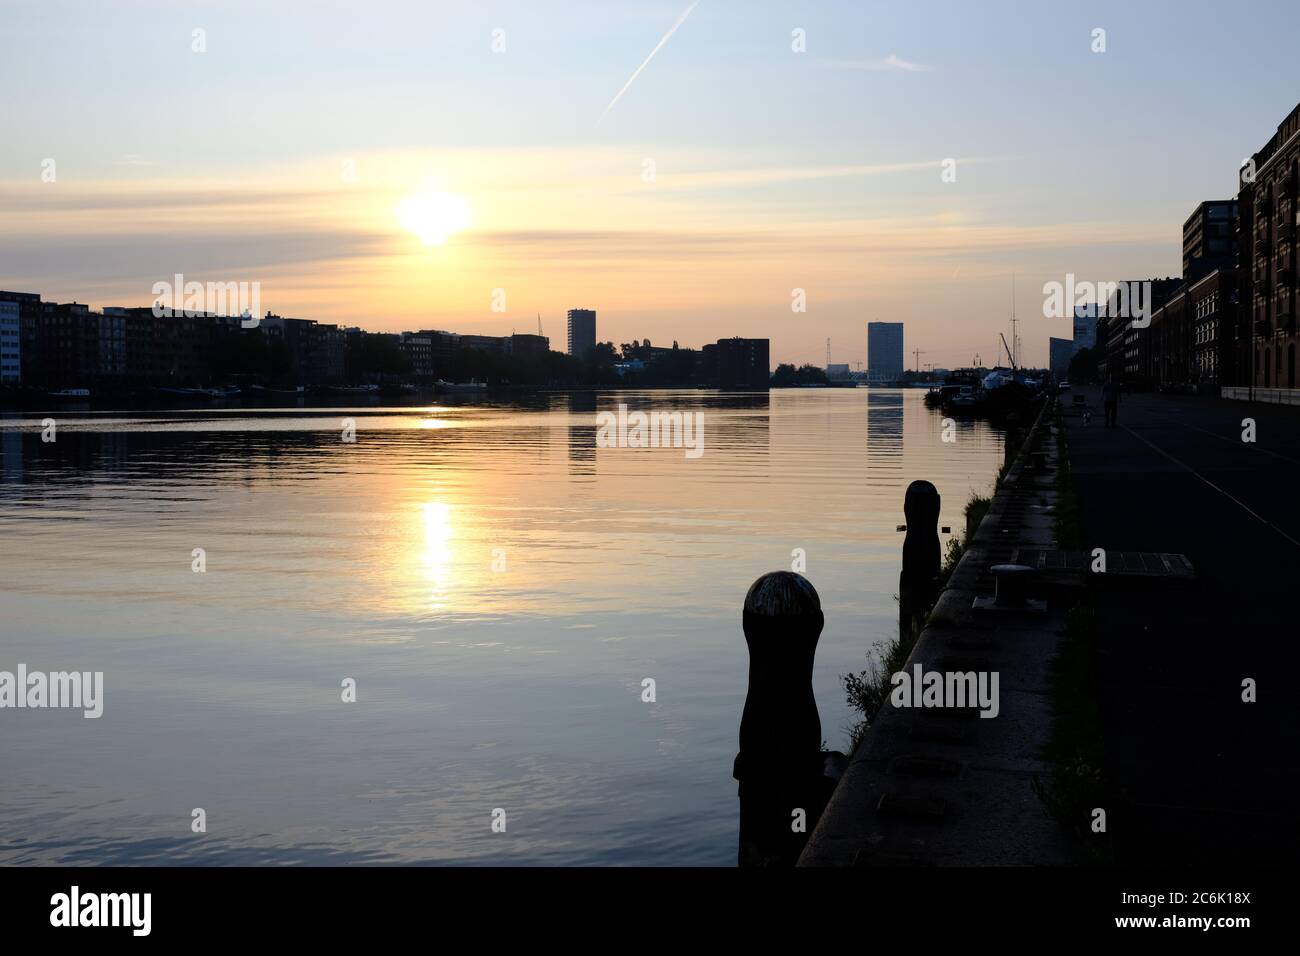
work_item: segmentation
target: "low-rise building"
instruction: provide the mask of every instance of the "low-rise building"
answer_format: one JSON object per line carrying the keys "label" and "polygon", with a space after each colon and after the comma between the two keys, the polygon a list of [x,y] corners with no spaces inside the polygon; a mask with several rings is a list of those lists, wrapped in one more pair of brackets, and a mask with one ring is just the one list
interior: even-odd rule
{"label": "low-rise building", "polygon": [[[1098,319],[1098,345],[1105,344],[1105,354],[1099,363],[1099,370],[1104,377],[1114,376],[1134,388],[1148,387],[1154,379],[1150,338],[1150,328],[1156,313],[1183,284],[1182,277],[1167,277],[1163,279],[1133,280],[1117,283],[1126,291],[1111,294],[1107,300],[1103,316]],[[1134,312],[1143,311],[1145,324],[1136,325]]]}
{"label": "low-rise building", "polygon": [[98,343],[99,324],[97,315],[91,313],[87,305],[76,303],[58,304],[43,302],[39,330],[40,365],[37,378],[40,384],[61,387],[87,387],[94,381],[99,352]]}
{"label": "low-rise building", "polygon": [[493,354],[505,354],[508,350],[511,339],[509,337],[472,334],[462,334],[459,336],[461,348],[476,349]]}
{"label": "low-rise building", "polygon": [[448,368],[455,353],[460,347],[460,336],[456,333],[440,330],[421,330],[416,334],[429,340],[432,366],[435,375],[440,374]]}
{"label": "low-rise building", "polygon": [[287,318],[268,313],[258,325],[269,336],[282,338],[288,359],[290,377],[299,384],[319,384],[340,382],[344,379],[346,354],[346,334],[338,325],[318,323],[314,320]]}
{"label": "low-rise building", "polygon": [[412,332],[401,333],[399,347],[410,363],[411,375],[417,378],[432,378],[434,370],[431,337]]}
{"label": "low-rise building", "polygon": [[549,350],[549,338],[539,334],[522,334],[516,333],[511,336],[508,342],[507,351],[516,356],[528,356],[545,355]]}

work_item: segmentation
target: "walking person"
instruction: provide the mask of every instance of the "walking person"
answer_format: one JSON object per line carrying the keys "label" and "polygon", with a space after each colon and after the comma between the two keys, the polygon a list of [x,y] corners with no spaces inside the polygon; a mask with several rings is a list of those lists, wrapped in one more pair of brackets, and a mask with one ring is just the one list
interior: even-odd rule
{"label": "walking person", "polygon": [[1117,413],[1120,391],[1120,387],[1113,374],[1102,387],[1101,394],[1103,403],[1106,427],[1115,427],[1117,423]]}

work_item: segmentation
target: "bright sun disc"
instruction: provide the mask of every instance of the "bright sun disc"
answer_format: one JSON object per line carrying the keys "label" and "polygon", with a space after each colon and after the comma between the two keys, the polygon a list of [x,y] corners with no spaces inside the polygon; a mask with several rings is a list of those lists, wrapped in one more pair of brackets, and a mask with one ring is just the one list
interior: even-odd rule
{"label": "bright sun disc", "polygon": [[442,192],[412,194],[402,200],[396,208],[396,214],[402,226],[420,238],[426,246],[443,245],[449,236],[467,227],[470,223],[470,209],[465,199],[455,194]]}

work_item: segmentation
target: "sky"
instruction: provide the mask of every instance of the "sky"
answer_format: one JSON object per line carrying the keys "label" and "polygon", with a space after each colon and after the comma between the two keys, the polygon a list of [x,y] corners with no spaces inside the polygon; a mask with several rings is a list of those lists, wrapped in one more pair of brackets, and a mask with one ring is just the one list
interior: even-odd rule
{"label": "sky", "polygon": [[[1025,362],[1046,365],[1048,336],[1070,337],[1070,320],[1043,317],[1043,283],[1178,275],[1182,224],[1199,201],[1234,196],[1237,169],[1300,101],[1300,61],[1292,54],[1300,10],[1292,1],[1253,3],[1247,11],[1212,2],[755,2],[751,0],[441,2],[0,0],[5,47],[0,62],[0,287],[99,306],[151,304],[157,281],[258,282],[263,310],[378,330],[436,328],[495,335],[542,330],[563,350],[567,309],[596,308],[599,340],[697,346],[730,335],[771,338],[774,363],[831,361],[865,363],[867,321],[904,321],[909,364],[950,367],[993,359],[1015,305]],[[1105,30],[1105,52],[1094,52],[1094,30]]]}

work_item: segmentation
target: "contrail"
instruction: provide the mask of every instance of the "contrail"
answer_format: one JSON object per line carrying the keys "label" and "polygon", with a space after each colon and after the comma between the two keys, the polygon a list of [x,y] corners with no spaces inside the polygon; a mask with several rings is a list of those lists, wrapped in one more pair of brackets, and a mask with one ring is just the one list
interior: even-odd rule
{"label": "contrail", "polygon": [[597,123],[598,126],[631,85],[676,31],[687,19],[698,4],[699,0],[695,0],[680,16],[609,103],[601,115]]}

